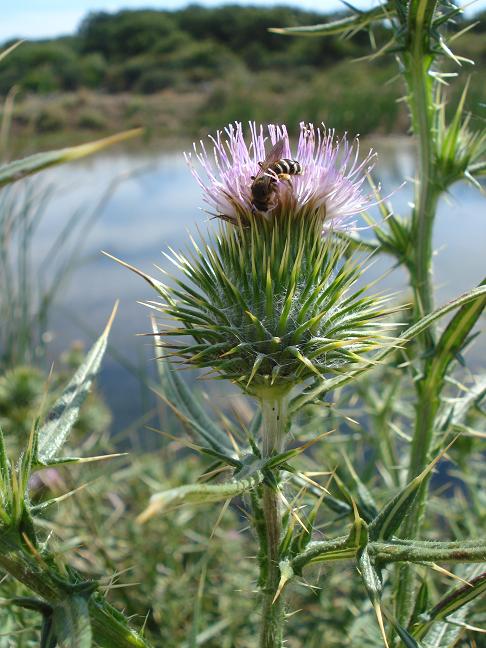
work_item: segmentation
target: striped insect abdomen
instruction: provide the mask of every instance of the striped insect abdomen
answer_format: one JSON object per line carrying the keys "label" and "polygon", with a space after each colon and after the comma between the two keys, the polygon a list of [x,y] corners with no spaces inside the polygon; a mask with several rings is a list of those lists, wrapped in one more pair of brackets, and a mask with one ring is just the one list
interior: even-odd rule
{"label": "striped insect abdomen", "polygon": [[298,175],[302,173],[302,166],[298,161],[290,159],[282,159],[272,165],[268,168],[273,171],[278,175]]}

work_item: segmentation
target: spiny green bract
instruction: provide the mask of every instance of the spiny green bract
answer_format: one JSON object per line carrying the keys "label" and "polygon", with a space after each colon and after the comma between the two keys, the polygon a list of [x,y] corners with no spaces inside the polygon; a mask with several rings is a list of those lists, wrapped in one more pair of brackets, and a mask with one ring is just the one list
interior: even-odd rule
{"label": "spiny green bract", "polygon": [[322,216],[309,214],[280,214],[278,219],[255,215],[245,227],[222,224],[218,235],[199,246],[195,243],[192,251],[186,256],[173,252],[173,261],[186,277],[175,280],[175,287],[158,287],[166,302],[154,306],[182,325],[170,328],[161,334],[171,338],[164,346],[192,366],[210,368],[220,376],[239,383],[247,392],[261,396],[268,390],[279,394],[309,378],[345,370],[351,364],[363,362],[362,353],[383,345],[387,339],[382,334],[385,324],[376,321],[385,311],[381,308],[385,299],[362,295],[365,289],[355,286],[361,271],[360,265],[345,260],[343,243],[334,243],[330,232],[322,235]]}

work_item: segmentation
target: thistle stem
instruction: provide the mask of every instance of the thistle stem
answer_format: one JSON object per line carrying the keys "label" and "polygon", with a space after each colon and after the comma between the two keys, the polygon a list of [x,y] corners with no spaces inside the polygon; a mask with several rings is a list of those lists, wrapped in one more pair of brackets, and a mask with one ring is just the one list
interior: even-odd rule
{"label": "thistle stem", "polygon": [[[434,112],[433,82],[430,72],[434,60],[429,47],[430,24],[436,3],[423,1],[416,4],[409,26],[410,38],[408,52],[404,58],[413,130],[417,140],[417,169],[418,179],[412,225],[412,245],[414,254],[409,266],[414,297],[414,316],[415,322],[433,310],[432,261],[432,245],[433,229],[440,190],[435,182],[434,129]],[[438,403],[438,393],[428,386],[426,372],[428,362],[423,360],[423,378],[416,383],[417,392],[416,421],[412,441],[408,473],[409,481],[418,475],[428,463],[434,434],[434,426]],[[402,565],[398,571],[398,589],[396,601],[397,620],[407,628],[414,605],[415,577],[410,565]],[[429,480],[425,479],[419,491],[415,504],[404,524],[403,535],[407,538],[416,538],[420,531],[427,497]],[[420,340],[422,355],[426,358],[433,352],[434,344],[433,332],[428,331]]]}
{"label": "thistle stem", "polygon": [[[283,597],[277,595],[280,580],[279,555],[279,549],[282,532],[282,523],[278,487],[264,484],[262,488],[262,506],[265,529],[265,551],[266,555],[262,557],[263,562],[261,567],[262,607],[262,623],[260,641],[260,648],[280,648],[283,644],[283,626],[285,617]],[[262,414],[262,457],[267,458],[283,450],[287,415],[287,400],[285,396],[280,398],[266,398],[261,400]]]}
{"label": "thistle stem", "polygon": [[[48,565],[43,563],[41,557],[31,557],[26,554],[14,532],[3,529],[0,535],[0,568],[22,583],[49,605],[54,607],[63,601],[69,594],[69,584],[63,585],[61,577],[50,569]],[[115,611],[105,599],[95,594],[89,598],[89,613],[94,638],[97,644],[104,648],[150,648],[149,643],[140,635],[125,624],[119,613]]]}

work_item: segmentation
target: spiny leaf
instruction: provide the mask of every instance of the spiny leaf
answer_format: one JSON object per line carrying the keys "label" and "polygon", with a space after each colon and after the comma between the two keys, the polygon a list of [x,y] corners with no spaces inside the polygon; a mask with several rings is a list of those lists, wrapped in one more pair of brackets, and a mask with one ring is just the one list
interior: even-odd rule
{"label": "spiny leaf", "polygon": [[305,26],[282,28],[270,28],[269,32],[291,36],[326,36],[347,33],[351,31],[356,31],[364,28],[374,21],[378,21],[389,18],[394,9],[394,2],[387,2],[369,11],[361,11],[345,18],[327,23],[310,26]]}
{"label": "spiny leaf", "polygon": [[[170,401],[175,408],[183,414],[185,422],[190,426],[197,436],[208,444],[216,451],[226,455],[234,456],[234,451],[229,442],[226,434],[206,413],[194,391],[189,389],[186,384],[179,376],[178,372],[170,367],[166,360],[158,360],[158,368],[161,385],[164,396]],[[158,329],[154,318],[152,318],[152,326],[154,333],[158,334]]]}
{"label": "spiny leaf", "polygon": [[385,615],[388,621],[392,624],[397,634],[401,638],[404,648],[423,648],[423,646],[404,628],[399,624],[393,616],[385,612]]}
{"label": "spiny leaf", "polygon": [[57,497],[52,498],[44,501],[32,506],[30,510],[33,515],[40,512],[47,508],[53,504],[58,504],[85,489],[90,484],[83,484],[77,488],[72,490]]}
{"label": "spiny leaf", "polygon": [[41,630],[40,644],[40,648],[56,648],[57,644],[57,639],[54,631],[52,614],[44,617]]}
{"label": "spiny leaf", "polygon": [[93,456],[80,458],[78,457],[66,457],[56,458],[47,461],[42,464],[46,467],[51,466],[57,466],[69,464],[79,464],[90,463],[109,460],[111,459],[118,458],[123,456],[127,456],[128,453],[113,453],[113,454]]}
{"label": "spiny leaf", "polygon": [[[454,316],[448,325],[438,341],[432,358],[430,362],[426,380],[430,384],[440,385],[442,382],[450,364],[462,349],[465,342],[472,329],[477,322],[486,305],[486,294],[482,297],[463,305]],[[486,280],[484,280],[481,285],[485,284]]]}
{"label": "spiny leaf", "polygon": [[36,173],[49,167],[72,161],[95,153],[114,144],[139,136],[143,132],[142,129],[134,129],[92,142],[80,145],[42,153],[38,153],[22,159],[13,161],[0,166],[0,187],[17,181],[29,175]]}
{"label": "spiny leaf", "polygon": [[473,601],[475,599],[486,592],[486,571],[474,578],[469,579],[469,584],[453,590],[449,593],[427,613],[423,614],[424,622],[414,630],[414,636],[420,638],[424,637],[424,644],[429,645],[427,635],[433,624],[437,622],[445,619]]}
{"label": "spiny leaf", "polygon": [[61,396],[56,402],[48,417],[47,422],[38,430],[38,444],[36,461],[42,465],[53,459],[66,440],[79,414],[79,410],[89,392],[92,382],[98,371],[107,345],[108,337],[116,312],[118,303],[114,308],[104,331],[98,340],[93,346],[71,380]]}
{"label": "spiny leaf", "polygon": [[381,574],[372,560],[366,546],[359,553],[357,563],[360,574],[375,612],[380,631],[386,648],[389,648],[384,626],[380,602],[383,584]]}
{"label": "spiny leaf", "polygon": [[268,469],[277,467],[285,463],[289,460],[299,455],[307,449],[327,436],[328,436],[334,432],[333,430],[318,435],[299,447],[288,450],[273,456],[265,462],[264,467]]}
{"label": "spiny leaf", "polygon": [[376,567],[366,547],[364,547],[359,553],[357,562],[359,571],[366,588],[369,597],[373,605],[380,600],[383,586],[382,578],[380,572]]}
{"label": "spiny leaf", "polygon": [[433,468],[455,441],[453,441],[418,475],[394,496],[384,507],[369,526],[370,540],[386,540],[390,538],[400,526],[413,503],[416,495],[425,478],[429,475]]}
{"label": "spiny leaf", "polygon": [[168,295],[165,287],[163,283],[154,278],[133,266],[103,250],[100,252],[105,256],[115,261],[119,264],[137,274],[147,281],[158,293],[164,297]]}
{"label": "spiny leaf", "polygon": [[211,484],[198,484],[182,486],[155,494],[151,497],[149,505],[137,518],[138,523],[144,523],[155,514],[167,509],[169,505],[172,507],[187,503],[196,504],[219,501],[234,497],[252,489],[263,481],[263,475],[257,474],[249,478],[215,485]]}
{"label": "spiny leaf", "polygon": [[287,561],[283,561],[279,563],[280,575],[280,579],[278,587],[271,605],[275,603],[281,594],[286,584],[293,578],[294,574],[291,564]]}
{"label": "spiny leaf", "polygon": [[410,627],[414,626],[421,614],[423,614],[426,610],[428,605],[429,595],[429,590],[427,580],[425,577],[419,588],[410,623]]}
{"label": "spiny leaf", "polygon": [[375,518],[378,513],[378,509],[375,501],[369,490],[359,477],[354,468],[347,455],[344,455],[345,460],[348,471],[356,488],[357,502],[360,512],[365,521],[369,522]]}
{"label": "spiny leaf", "polygon": [[486,396],[486,374],[476,379],[475,384],[470,387],[469,392],[462,398],[454,404],[450,421],[454,425],[458,425],[463,424],[470,409],[481,402],[480,401]]}
{"label": "spiny leaf", "polygon": [[92,644],[92,633],[88,605],[86,598],[81,596],[71,595],[55,606],[53,613],[53,626],[58,644],[60,648],[91,648]]}

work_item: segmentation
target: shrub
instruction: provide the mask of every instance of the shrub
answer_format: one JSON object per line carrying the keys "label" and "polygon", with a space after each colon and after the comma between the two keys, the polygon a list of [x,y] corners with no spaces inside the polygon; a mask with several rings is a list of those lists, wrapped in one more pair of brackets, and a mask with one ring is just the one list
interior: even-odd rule
{"label": "shrub", "polygon": [[66,113],[58,106],[49,106],[40,110],[40,111],[35,119],[35,127],[38,133],[49,132],[56,132],[62,130],[66,124]]}
{"label": "shrub", "polygon": [[82,111],[79,116],[77,122],[78,127],[82,129],[91,130],[102,130],[107,128],[108,124],[106,119],[103,114],[93,109]]}

